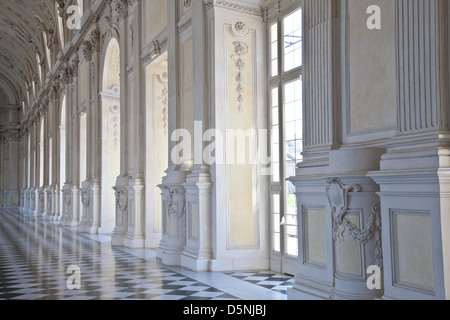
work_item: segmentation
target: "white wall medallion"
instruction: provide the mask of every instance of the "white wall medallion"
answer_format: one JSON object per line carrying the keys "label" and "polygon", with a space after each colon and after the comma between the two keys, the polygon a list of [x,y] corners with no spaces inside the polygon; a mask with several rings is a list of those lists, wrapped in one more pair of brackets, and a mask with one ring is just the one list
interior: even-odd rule
{"label": "white wall medallion", "polygon": [[231,57],[235,63],[235,65],[238,71],[236,78],[237,85],[236,90],[238,94],[238,107],[239,113],[243,111],[244,96],[243,98],[244,89],[243,85],[244,79],[244,75],[245,63],[243,57],[248,54],[249,50],[248,46],[245,42],[241,41],[234,41],[233,43],[234,49],[234,53]]}
{"label": "white wall medallion", "polygon": [[327,180],[328,184],[326,190],[333,218],[333,240],[341,242],[344,240],[344,233],[347,232],[351,239],[360,245],[364,245],[373,238],[375,239],[376,245],[375,255],[379,266],[382,267],[382,254],[381,231],[381,224],[380,207],[379,203],[372,205],[371,210],[372,214],[363,229],[361,230],[346,217],[349,207],[349,193],[354,192],[356,193],[361,191],[361,187],[357,184],[353,184],[345,186],[338,178],[330,178]]}
{"label": "white wall medallion", "polygon": [[240,21],[234,24],[234,32],[238,35],[246,35],[247,31],[247,28],[244,22]]}

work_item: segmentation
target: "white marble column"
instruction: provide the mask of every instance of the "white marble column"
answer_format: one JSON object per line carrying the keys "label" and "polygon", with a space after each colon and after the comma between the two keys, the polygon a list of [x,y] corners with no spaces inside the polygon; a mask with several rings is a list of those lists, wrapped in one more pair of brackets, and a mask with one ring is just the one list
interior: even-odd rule
{"label": "white marble column", "polygon": [[50,154],[52,161],[52,179],[50,182],[50,190],[52,201],[51,200],[52,206],[51,214],[49,218],[52,221],[59,221],[61,215],[60,208],[61,195],[60,187],[60,168],[62,159],[60,157],[61,140],[60,131],[61,115],[61,111],[60,107],[62,102],[61,99],[61,94],[62,88],[58,85],[50,94],[50,99],[53,106],[53,110],[52,133],[53,138],[52,141],[52,154]]}
{"label": "white marble column", "polygon": [[36,121],[33,117],[30,121],[30,145],[31,143],[30,149],[31,153],[30,160],[30,202],[28,213],[34,215],[34,211],[36,207],[36,142],[35,138],[36,132]]}
{"label": "white marble column", "polygon": [[79,76],[77,73],[73,73],[72,77],[69,77],[66,84],[67,104],[69,112],[69,120],[70,124],[67,132],[70,142],[67,148],[69,157],[71,157],[70,166],[68,167],[71,171],[69,176],[70,178],[70,184],[64,187],[65,193],[64,198],[65,196],[66,207],[68,210],[68,218],[64,225],[73,228],[78,228],[80,221],[80,161],[85,161],[85,159],[80,159],[80,108],[78,100],[79,84]]}
{"label": "white marble column", "polygon": [[[128,103],[129,87],[127,67],[128,63],[128,41],[127,37],[123,36],[119,38],[120,56],[120,108],[120,126],[121,130],[120,135],[121,152],[120,167],[120,176],[117,177],[116,184],[114,188],[116,197],[116,219],[115,226],[112,237],[112,245],[123,246],[125,237],[128,230],[128,197],[129,165],[131,161],[131,152],[129,140],[129,124],[128,120],[130,116],[127,106]],[[120,35],[125,35],[128,31],[127,8],[125,3],[116,3],[116,11]]]}
{"label": "white marble column", "polygon": [[3,174],[4,174],[3,183],[3,193],[2,206],[4,211],[10,213],[17,213],[19,209],[19,188],[18,190],[19,182],[19,178],[17,174],[19,168],[18,164],[19,156],[19,136],[12,132],[11,131],[6,138],[3,144],[3,164],[2,164],[5,168]]}
{"label": "white marble column", "polygon": [[45,107],[47,111],[45,117],[46,128],[45,129],[45,142],[44,163],[45,161],[44,172],[45,200],[46,201],[44,215],[45,220],[52,220],[53,212],[54,208],[53,201],[53,168],[54,164],[53,159],[53,154],[54,150],[53,147],[54,133],[55,117],[54,119],[55,110],[51,92],[44,101]]}
{"label": "white marble column", "polygon": [[169,94],[168,103],[169,165],[162,182],[159,186],[162,192],[162,238],[159,246],[157,250],[157,257],[161,259],[163,264],[180,266],[181,262],[181,255],[186,243],[185,234],[185,229],[186,221],[184,209],[185,209],[184,189],[181,184],[186,181],[186,172],[180,170],[180,166],[174,163],[171,152],[176,147],[176,143],[170,139],[172,132],[181,127],[181,107],[182,105],[179,93],[182,90],[180,78],[181,57],[179,55],[180,42],[178,26],[178,20],[181,2],[179,1],[167,1],[168,23],[167,31],[168,65],[168,72],[169,76],[168,89]]}
{"label": "white marble column", "polygon": [[90,185],[87,192],[83,192],[84,201],[83,201],[88,218],[86,232],[93,234],[97,234],[101,225],[101,200],[100,185],[102,172],[101,167],[101,152],[102,148],[101,127],[101,120],[102,114],[101,109],[100,84],[101,53],[100,42],[100,30],[98,25],[96,24],[93,29],[89,38],[92,47],[91,58],[91,67],[92,73],[90,76],[93,96],[91,98],[92,104],[90,109],[88,123],[89,123],[88,138],[88,177]]}
{"label": "white marble column", "polygon": [[127,108],[129,112],[127,131],[128,135],[131,159],[129,159],[128,166],[129,181],[128,182],[128,229],[125,236],[124,245],[133,248],[143,248],[145,241],[145,183],[144,179],[145,163],[145,107],[145,77],[141,63],[142,41],[141,32],[144,18],[141,10],[142,0],[135,0],[128,5],[127,28],[127,45],[128,49],[124,52],[130,72],[127,73],[128,81],[128,104]]}
{"label": "white marble column", "polygon": [[200,135],[194,137],[194,163],[191,169],[191,173],[187,176],[186,181],[183,186],[186,191],[186,243],[181,260],[181,266],[197,271],[208,271],[210,261],[213,257],[212,246],[212,208],[211,204],[212,188],[210,169],[203,159],[203,151],[204,147],[203,138],[203,133],[209,129],[208,90],[207,73],[209,69],[205,63],[210,53],[208,50],[208,40],[206,10],[205,4],[201,1],[192,1],[192,26],[193,62],[193,99],[194,111],[193,120],[202,127],[198,129]]}
{"label": "white marble column", "polygon": [[[91,190],[91,181],[93,177],[95,168],[94,153],[98,151],[94,149],[95,144],[98,140],[95,136],[94,132],[95,114],[94,104],[95,104],[95,81],[96,74],[95,72],[96,66],[94,66],[93,57],[97,54],[92,42],[93,38],[97,38],[94,34],[96,28],[94,27],[87,39],[83,43],[83,55],[85,60],[86,68],[89,72],[82,81],[87,81],[88,87],[86,100],[82,109],[80,107],[78,116],[86,115],[86,127],[85,129],[86,141],[79,141],[79,148],[85,148],[86,152],[84,160],[81,157],[81,151],[78,161],[78,168],[84,162],[86,165],[86,176],[82,177],[81,175],[81,171],[78,173],[79,177],[80,190],[79,191],[80,201],[79,206],[80,222],[78,226],[78,231],[84,233],[90,233],[90,227],[92,224],[93,218],[93,214],[90,197],[92,193]],[[81,122],[79,125],[79,135],[81,135]],[[81,144],[83,143],[87,144],[84,146]],[[86,90],[86,85],[82,83],[85,87]]]}
{"label": "white marble column", "polygon": [[[36,165],[36,201],[35,216],[39,217],[43,217],[45,210],[44,208],[46,203],[45,188],[43,184],[44,178],[43,174],[44,172],[43,167],[44,165],[41,160],[41,157],[44,152],[45,129],[44,110],[42,106],[39,106],[38,111],[37,123],[36,128],[36,157],[35,161]],[[43,137],[42,132],[44,135]]]}
{"label": "white marble column", "polygon": [[28,182],[29,176],[28,178],[29,173],[28,168],[29,157],[28,146],[29,141],[28,136],[28,128],[24,128],[22,132],[23,148],[22,147],[23,153],[23,167],[24,165],[23,172],[23,192],[22,190],[23,196],[23,203],[21,207],[21,213],[26,213],[28,206],[29,201],[28,196],[29,187]]}
{"label": "white marble column", "polygon": [[[73,130],[75,117],[74,114],[77,114],[77,108],[73,108],[74,102],[73,104],[71,85],[69,81],[62,83],[65,89],[66,111],[66,126],[65,143],[66,147],[65,166],[66,171],[65,174],[66,179],[60,187],[62,189],[57,191],[60,193],[60,202],[62,202],[62,209],[60,223],[63,226],[69,226],[72,218],[72,183],[74,160],[73,148],[74,144],[73,137]],[[76,82],[78,82],[78,66],[79,64],[78,53],[75,53],[75,57],[72,61],[72,75]],[[63,160],[58,155],[59,163]],[[58,178],[60,175],[59,168],[58,170]],[[70,81],[70,77],[65,79]]]}

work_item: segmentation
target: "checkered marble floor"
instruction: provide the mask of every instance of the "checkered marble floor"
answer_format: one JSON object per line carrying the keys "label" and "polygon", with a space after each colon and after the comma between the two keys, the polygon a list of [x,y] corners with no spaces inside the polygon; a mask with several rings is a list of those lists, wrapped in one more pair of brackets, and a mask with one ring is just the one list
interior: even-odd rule
{"label": "checkered marble floor", "polygon": [[[114,247],[107,241],[95,241],[91,237],[79,234],[54,223],[30,216],[4,214],[0,214],[0,300],[244,300],[249,299],[272,300],[286,300],[285,289],[290,280],[272,273],[197,273],[180,268],[170,268],[163,266],[155,257],[143,258],[129,250]],[[72,274],[67,272],[69,267],[74,265],[80,267],[80,280],[81,288],[77,290],[69,290],[67,280]]]}
{"label": "checkered marble floor", "polygon": [[268,271],[262,271],[258,272],[243,272],[225,273],[238,279],[272,290],[279,292],[286,295],[288,288],[293,286],[294,278],[287,275],[282,275],[278,274]]}

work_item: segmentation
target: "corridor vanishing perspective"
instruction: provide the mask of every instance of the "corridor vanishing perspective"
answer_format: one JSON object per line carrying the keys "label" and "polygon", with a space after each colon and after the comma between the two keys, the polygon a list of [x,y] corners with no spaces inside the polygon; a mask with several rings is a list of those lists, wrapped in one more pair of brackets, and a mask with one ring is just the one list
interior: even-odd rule
{"label": "corridor vanishing perspective", "polygon": [[439,300],[450,299],[450,24],[450,3],[444,0],[0,0],[0,300],[198,299],[233,300]]}
{"label": "corridor vanishing perspective", "polygon": [[[271,272],[196,273],[182,268],[165,267],[157,260],[155,251],[148,249],[137,250],[112,248],[111,239],[106,236],[85,236],[65,230],[58,224],[49,222],[33,216],[17,217],[0,215],[2,222],[0,226],[0,300],[157,300],[286,300],[286,289],[292,286],[293,278]],[[80,278],[72,280],[73,275],[71,267],[76,269]],[[79,283],[79,287],[75,289],[70,285]]]}

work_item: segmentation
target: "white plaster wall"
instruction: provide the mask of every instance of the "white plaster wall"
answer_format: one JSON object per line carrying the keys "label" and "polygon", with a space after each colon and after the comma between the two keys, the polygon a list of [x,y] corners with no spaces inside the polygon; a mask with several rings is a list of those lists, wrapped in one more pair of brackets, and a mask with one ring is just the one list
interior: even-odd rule
{"label": "white plaster wall", "polygon": [[[370,129],[378,129],[396,125],[396,85],[395,62],[395,1],[389,0],[348,0],[349,27],[348,46],[349,71],[349,117],[348,131],[355,132]],[[369,5],[378,5],[381,9],[381,30],[370,30],[366,27],[369,16],[366,12]]]}
{"label": "white plaster wall", "polygon": [[154,39],[167,25],[167,0],[146,0],[143,1],[144,11],[143,27],[144,31],[143,35],[144,37],[144,45],[148,43]]}
{"label": "white plaster wall", "polygon": [[395,217],[396,234],[395,235],[396,257],[395,255],[398,277],[398,281],[434,289],[433,255],[431,231],[432,232],[430,217],[425,215],[397,214]]}
{"label": "white plaster wall", "polygon": [[327,256],[326,231],[326,214],[325,210],[308,209],[306,212],[306,220],[307,248],[307,252],[306,254],[308,263],[315,263],[326,266],[327,262]]}

